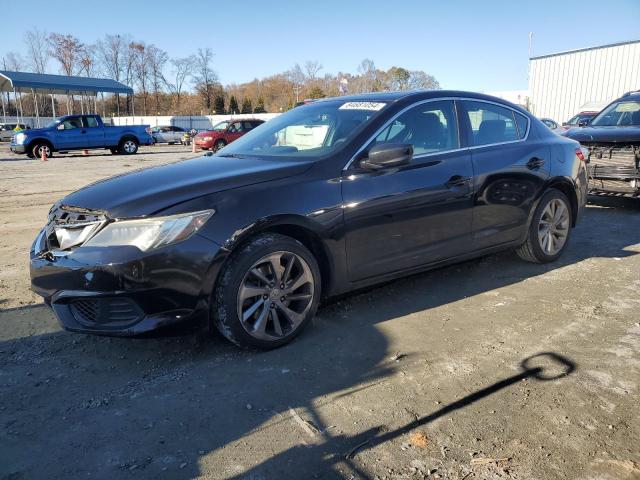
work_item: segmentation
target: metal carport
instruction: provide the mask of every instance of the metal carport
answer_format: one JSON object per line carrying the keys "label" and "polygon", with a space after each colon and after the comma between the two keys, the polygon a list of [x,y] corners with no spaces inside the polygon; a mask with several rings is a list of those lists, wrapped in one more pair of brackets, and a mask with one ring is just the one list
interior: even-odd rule
{"label": "metal carport", "polygon": [[[36,92],[51,95],[53,116],[55,117],[55,104],[53,95],[57,94],[70,95],[93,95],[97,97],[98,93],[110,93],[132,95],[134,89],[112,79],[32,73],[28,72],[0,71],[0,92],[13,92],[16,110],[18,114],[18,106],[20,102],[20,114],[18,118],[22,115],[21,98],[18,103],[18,93],[30,93],[35,96]],[[3,116],[6,116],[3,94],[0,97],[2,101]],[[38,105],[35,101],[36,116],[39,120]]]}

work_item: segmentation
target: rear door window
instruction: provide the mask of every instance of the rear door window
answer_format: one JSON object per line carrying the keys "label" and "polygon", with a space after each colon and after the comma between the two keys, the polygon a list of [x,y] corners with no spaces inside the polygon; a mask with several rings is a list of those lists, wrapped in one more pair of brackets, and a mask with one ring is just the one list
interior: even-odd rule
{"label": "rear door window", "polygon": [[[470,125],[472,134],[472,145],[477,146],[488,145],[516,141],[524,137],[524,134],[520,137],[514,115],[516,115],[514,111],[508,108],[485,102],[467,101],[463,101],[462,103]],[[526,134],[526,127],[524,131]]]}
{"label": "rear door window", "polygon": [[84,121],[87,128],[94,128],[98,127],[98,122],[96,118],[92,116],[87,116],[89,117],[84,117]]}

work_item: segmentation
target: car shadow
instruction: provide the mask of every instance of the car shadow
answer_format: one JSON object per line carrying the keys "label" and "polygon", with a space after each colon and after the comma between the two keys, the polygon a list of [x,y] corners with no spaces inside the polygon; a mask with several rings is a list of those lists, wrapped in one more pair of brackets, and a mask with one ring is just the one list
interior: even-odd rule
{"label": "car shadow", "polygon": [[[640,243],[640,217],[635,207],[615,204],[588,206],[583,223],[575,229],[568,249],[557,263],[542,265],[523,263],[511,251],[413,276],[334,301],[323,307],[311,327],[292,344],[270,352],[242,351],[222,341],[189,336],[169,336],[147,339],[119,339],[79,335],[60,331],[46,308],[0,309],[0,363],[2,370],[0,389],[0,425],[5,426],[0,438],[0,478],[115,478],[133,473],[166,478],[192,478],[202,474],[199,459],[222,449],[243,468],[237,478],[306,478],[308,472],[335,468],[338,463],[358,472],[343,454],[381,444],[444,415],[448,415],[513,384],[524,377],[542,380],[547,371],[525,359],[520,373],[489,385],[389,433],[381,426],[350,435],[329,435],[316,409],[319,397],[348,393],[390,378],[399,367],[389,359],[390,340],[378,324],[494,290],[592,258],[624,258],[638,253],[629,248]],[[291,410],[303,412],[317,430],[324,433],[320,444],[285,449],[256,466],[251,462],[251,453],[241,439],[251,433],[279,422],[294,422]],[[21,316],[29,316],[32,324],[44,326],[45,334],[13,334],[9,327],[21,321]],[[553,353],[539,356],[563,366],[567,375],[575,368],[571,361]],[[431,338],[424,338],[424,350],[429,351]],[[70,451],[83,453],[70,459]],[[550,376],[559,380],[563,374]]]}

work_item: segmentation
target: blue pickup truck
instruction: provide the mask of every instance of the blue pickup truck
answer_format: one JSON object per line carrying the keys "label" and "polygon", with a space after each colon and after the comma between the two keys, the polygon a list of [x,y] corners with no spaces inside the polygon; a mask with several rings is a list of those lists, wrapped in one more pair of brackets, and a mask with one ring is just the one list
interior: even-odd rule
{"label": "blue pickup truck", "polygon": [[114,154],[136,154],[139,145],[151,145],[154,141],[148,125],[116,126],[106,126],[99,115],[71,115],[58,118],[43,128],[35,129],[19,132],[12,137],[11,144],[11,152],[25,154],[31,157],[40,157],[43,152],[49,157],[56,151],[63,152],[72,150],[93,149],[108,149]]}

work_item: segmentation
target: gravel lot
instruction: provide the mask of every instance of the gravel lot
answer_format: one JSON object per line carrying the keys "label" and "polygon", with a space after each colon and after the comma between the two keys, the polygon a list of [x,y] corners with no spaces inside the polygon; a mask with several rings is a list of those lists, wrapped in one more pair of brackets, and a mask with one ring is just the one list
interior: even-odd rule
{"label": "gravel lot", "polygon": [[242,352],[218,338],[195,337],[177,332],[145,339],[110,339],[61,332],[53,316],[28,289],[28,249],[53,202],[79,186],[116,174],[193,156],[187,147],[154,146],[128,157],[106,154],[57,156],[46,163],[10,155],[6,145],[0,147],[0,479],[140,478],[239,478],[254,479],[365,478],[398,479],[433,478],[462,479],[639,479],[640,470],[640,200],[593,198],[561,261],[543,266],[524,263],[509,252],[418,275],[338,300],[322,307],[314,324],[293,344],[272,352]]}

